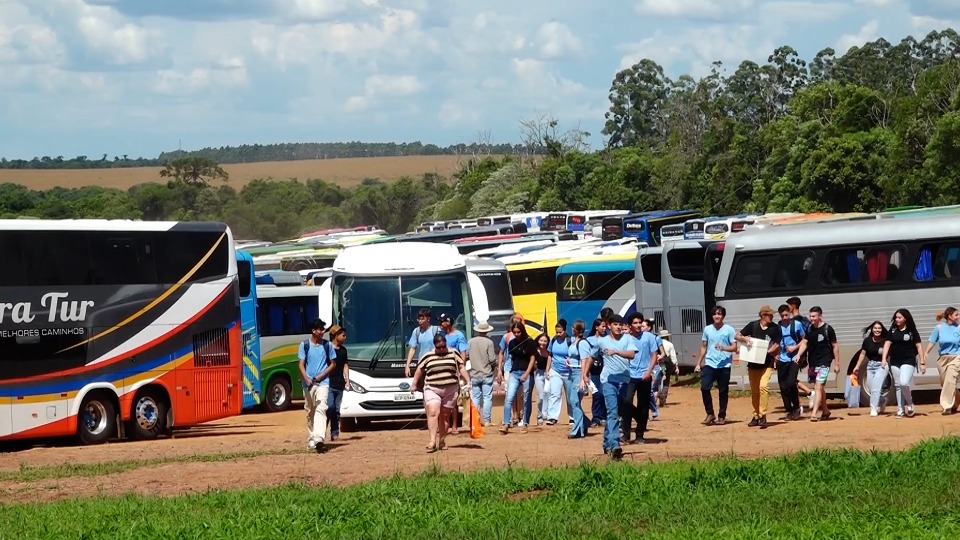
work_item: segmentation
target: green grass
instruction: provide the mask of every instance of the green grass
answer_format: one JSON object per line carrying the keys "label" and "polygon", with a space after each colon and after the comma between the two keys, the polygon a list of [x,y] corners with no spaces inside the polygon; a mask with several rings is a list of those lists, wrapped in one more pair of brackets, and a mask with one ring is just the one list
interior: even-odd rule
{"label": "green grass", "polygon": [[301,450],[282,449],[271,451],[253,451],[226,453],[204,454],[196,454],[140,460],[115,461],[99,463],[68,463],[35,467],[22,463],[18,471],[0,471],[0,481],[9,482],[27,482],[48,479],[55,479],[73,477],[92,477],[122,472],[135,469],[175,463],[202,462],[219,462],[268,456],[299,454],[306,454],[308,450]]}
{"label": "green grass", "polygon": [[[812,451],[792,456],[746,461],[734,458],[641,465],[584,463],[577,467],[534,471],[513,469],[467,474],[440,474],[436,467],[413,477],[395,477],[347,488],[291,486],[244,491],[216,492],[167,499],[136,496],[65,501],[51,504],[7,505],[0,512],[0,537],[33,538],[478,538],[687,538],[699,540],[721,538],[954,538],[960,531],[960,438],[947,438],[925,442],[905,452]],[[352,467],[348,455],[336,466]]]}

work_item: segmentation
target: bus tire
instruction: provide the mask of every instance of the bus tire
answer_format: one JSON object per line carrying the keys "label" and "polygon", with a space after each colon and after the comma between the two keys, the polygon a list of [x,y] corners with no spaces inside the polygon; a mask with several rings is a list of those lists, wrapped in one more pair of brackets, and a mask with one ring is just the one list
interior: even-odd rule
{"label": "bus tire", "polygon": [[264,402],[268,411],[273,412],[280,412],[290,408],[292,401],[291,384],[285,377],[278,375],[270,379],[266,389]]}
{"label": "bus tire", "polygon": [[87,445],[93,445],[105,443],[109,439],[117,432],[117,410],[114,397],[102,392],[90,392],[83,399],[78,412],[77,425],[77,436],[81,443]]}
{"label": "bus tire", "polygon": [[169,403],[164,394],[157,390],[148,388],[139,391],[132,404],[131,417],[129,424],[131,436],[136,439],[145,440],[154,439],[167,431],[168,421]]}

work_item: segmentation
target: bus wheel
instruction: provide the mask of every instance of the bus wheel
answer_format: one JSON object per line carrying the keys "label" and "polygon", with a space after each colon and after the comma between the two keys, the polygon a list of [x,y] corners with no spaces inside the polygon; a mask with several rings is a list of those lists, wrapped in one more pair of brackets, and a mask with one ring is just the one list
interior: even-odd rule
{"label": "bus wheel", "polygon": [[290,383],[283,377],[278,376],[271,379],[267,387],[265,396],[266,398],[265,402],[267,409],[271,412],[278,412],[283,411],[290,407],[292,400]]}
{"label": "bus wheel", "polygon": [[101,393],[94,392],[85,396],[78,412],[77,435],[81,442],[88,445],[104,443],[116,433],[116,409],[111,399]]}
{"label": "bus wheel", "polygon": [[165,432],[167,428],[167,420],[169,405],[166,399],[159,393],[154,390],[146,390],[139,393],[133,404],[130,424],[134,438],[141,439],[154,439]]}

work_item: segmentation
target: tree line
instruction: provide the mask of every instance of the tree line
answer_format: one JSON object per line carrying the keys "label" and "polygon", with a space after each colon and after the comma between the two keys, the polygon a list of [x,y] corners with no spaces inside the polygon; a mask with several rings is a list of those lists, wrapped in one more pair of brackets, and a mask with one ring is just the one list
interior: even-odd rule
{"label": "tree line", "polygon": [[616,74],[610,87],[610,107],[603,130],[608,144],[593,152],[584,143],[590,134],[578,129],[563,129],[559,120],[547,114],[522,122],[522,139],[515,152],[463,152],[462,166],[450,179],[430,174],[389,183],[370,178],[350,190],[321,180],[255,180],[238,191],[225,182],[226,174],[211,157],[180,155],[167,163],[160,182],[140,185],[125,191],[94,187],[37,192],[12,184],[0,185],[0,216],[113,217],[148,219],[212,219],[228,222],[239,238],[284,239],[305,230],[331,226],[378,225],[392,232],[406,232],[422,221],[540,210],[620,208],[640,211],[666,208],[699,210],[708,215],[788,211],[875,211],[889,206],[960,204],[960,37],[953,29],[930,33],[919,41],[909,36],[895,45],[881,39],[853,48],[840,56],[827,47],[808,62],[789,46],[777,47],[763,65],[744,60],[731,72],[719,62],[703,77],[684,75],[672,80],[656,62],[647,58]]}
{"label": "tree line", "polygon": [[410,143],[371,143],[355,141],[331,143],[295,143],[209,147],[193,151],[174,150],[162,152],[157,158],[131,157],[127,155],[109,157],[106,153],[96,160],[83,155],[70,158],[45,156],[33,158],[29,160],[0,158],[0,169],[90,169],[164,166],[178,159],[193,157],[205,158],[221,164],[251,163],[262,162],[368,157],[428,156],[445,155],[479,156],[492,155],[512,155],[524,153],[536,153],[543,150],[514,144],[493,144],[486,142],[462,143],[443,147],[432,144],[424,144],[418,141]]}

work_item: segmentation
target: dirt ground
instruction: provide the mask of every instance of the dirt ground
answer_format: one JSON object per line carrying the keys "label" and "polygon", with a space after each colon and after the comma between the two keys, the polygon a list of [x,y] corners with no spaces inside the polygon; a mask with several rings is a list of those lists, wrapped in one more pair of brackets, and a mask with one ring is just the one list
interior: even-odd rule
{"label": "dirt ground", "polygon": [[[327,443],[327,453],[307,452],[302,408],[275,414],[248,414],[176,432],[174,438],[147,442],[115,442],[91,448],[54,442],[27,448],[0,448],[0,471],[16,471],[23,467],[160,459],[166,462],[95,477],[74,476],[33,481],[0,481],[0,503],[57,500],[62,498],[133,493],[169,496],[187,493],[301,482],[313,485],[346,485],[401,473],[410,475],[435,465],[447,471],[505,467],[509,465],[536,468],[578,464],[581,460],[604,461],[601,430],[593,430],[585,440],[567,440],[568,425],[534,428],[524,435],[515,430],[504,436],[489,426],[481,439],[471,439],[467,429],[447,439],[448,449],[429,455],[424,449],[428,437],[421,421],[374,423],[368,430],[344,434],[341,440]],[[832,404],[832,418],[824,422],[784,421],[779,407],[769,415],[770,425],[764,430],[746,427],[752,413],[750,396],[732,397],[726,426],[700,426],[704,415],[698,388],[672,387],[669,402],[657,420],[651,422],[646,445],[624,445],[625,461],[642,462],[732,454],[749,457],[779,454],[818,447],[902,449],[925,439],[960,433],[960,415],[942,416],[935,399],[926,399],[914,418],[895,419],[889,407],[884,417],[870,418],[868,408],[848,409],[841,403]],[[222,461],[203,461],[191,456],[257,451],[260,456]],[[773,394],[770,405],[780,405],[779,395]],[[494,408],[494,421],[502,417],[499,406]]]}

